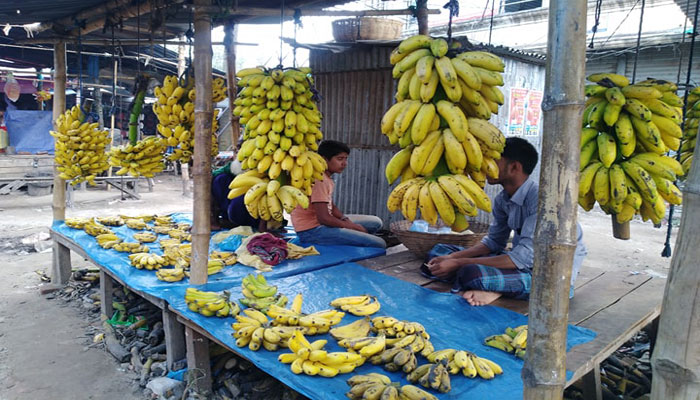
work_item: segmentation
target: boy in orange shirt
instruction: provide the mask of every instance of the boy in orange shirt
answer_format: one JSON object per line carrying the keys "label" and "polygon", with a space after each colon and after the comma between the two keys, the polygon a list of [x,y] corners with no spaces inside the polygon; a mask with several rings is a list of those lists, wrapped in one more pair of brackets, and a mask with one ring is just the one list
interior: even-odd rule
{"label": "boy in orange shirt", "polygon": [[334,185],[332,175],[342,173],[347,166],[347,161],[350,151],[349,147],[343,143],[326,139],[319,145],[318,153],[326,159],[328,166],[323,179],[315,182],[312,188],[309,207],[305,210],[299,206],[291,212],[291,220],[300,241],[305,244],[344,245],[386,248],[384,240],[371,234],[382,228],[382,220],[376,216],[355,214],[351,215],[345,215],[336,207],[332,200]]}

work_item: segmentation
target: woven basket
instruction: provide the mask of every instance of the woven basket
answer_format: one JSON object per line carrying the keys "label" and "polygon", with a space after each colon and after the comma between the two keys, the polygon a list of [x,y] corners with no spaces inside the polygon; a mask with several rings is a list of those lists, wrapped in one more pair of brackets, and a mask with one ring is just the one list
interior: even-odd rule
{"label": "woven basket", "polygon": [[332,22],[334,41],[341,42],[354,42],[357,40],[393,40],[400,37],[404,23],[401,21],[383,18],[369,17],[363,17],[359,18],[354,18],[338,20]]}
{"label": "woven basket", "polygon": [[407,248],[410,251],[421,259],[425,257],[430,250],[437,244],[451,244],[465,247],[469,247],[478,244],[487,233],[489,225],[477,222],[471,222],[468,229],[475,233],[471,234],[440,234],[410,231],[411,221],[404,220],[391,223],[390,229]]}

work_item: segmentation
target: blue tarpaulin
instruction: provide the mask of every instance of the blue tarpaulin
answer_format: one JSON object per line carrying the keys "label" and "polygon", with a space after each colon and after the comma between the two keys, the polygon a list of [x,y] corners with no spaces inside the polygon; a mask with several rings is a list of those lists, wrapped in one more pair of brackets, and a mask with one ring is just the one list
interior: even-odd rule
{"label": "blue tarpaulin", "polygon": [[[368,269],[354,263],[347,263],[286,278],[274,279],[270,283],[278,286],[278,291],[292,298],[298,293],[303,293],[304,299],[302,311],[308,313],[328,309],[331,300],[338,297],[365,294],[377,296],[382,308],[376,315],[390,315],[403,320],[419,322],[425,326],[436,349],[453,348],[471,351],[500,364],[506,372],[490,381],[479,379],[470,379],[461,375],[451,376],[452,390],[446,394],[434,393],[441,399],[521,399],[523,390],[521,375],[523,361],[511,355],[482,344],[486,336],[504,332],[505,328],[527,324],[526,316],[495,306],[472,307],[460,297],[449,293],[439,293]],[[171,307],[201,327],[223,343],[232,348],[263,370],[310,399],[326,400],[343,398],[348,389],[345,380],[353,374],[340,375],[330,378],[292,374],[289,365],[280,363],[277,359],[279,354],[290,351],[284,348],[274,353],[261,349],[255,353],[246,347],[237,349],[231,325],[236,320],[230,317],[226,318],[208,317],[189,311],[184,301],[185,287],[174,287],[167,291],[166,299]],[[592,340],[595,336],[594,331],[569,325],[567,335],[567,349]],[[367,363],[353,372],[361,374],[372,372],[384,373],[394,381],[408,384],[403,373],[390,373],[377,366]],[[310,337],[310,340],[327,339],[326,351],[343,351],[329,334]],[[233,299],[242,297],[239,286],[225,287],[221,285],[212,285],[208,290],[218,286],[217,290],[231,289]],[[355,321],[359,318],[348,314],[343,318],[342,325]],[[419,355],[419,365],[428,362]]]}
{"label": "blue tarpaulin", "polygon": [[8,109],[5,115],[5,121],[8,132],[10,145],[14,147],[16,152],[27,152],[31,153],[46,152],[53,154],[54,150],[54,142],[53,137],[48,133],[52,128],[52,111],[37,111]]}
{"label": "blue tarpaulin", "polygon": [[[155,271],[135,269],[130,263],[127,253],[101,248],[95,239],[80,229],[73,229],[67,226],[62,222],[55,222],[52,227],[54,231],[64,235],[73,240],[85,250],[88,255],[101,265],[121,279],[130,287],[136,290],[141,291],[159,298],[163,298],[163,290],[176,286],[185,287],[189,286],[188,277],[178,282],[167,282],[156,279]],[[263,273],[268,278],[285,277],[315,270],[342,263],[374,257],[385,254],[384,249],[347,246],[316,246],[321,255],[307,256],[297,260],[287,260],[273,267],[272,271]],[[238,263],[234,265],[226,267],[219,273],[209,276],[209,285],[221,285],[226,286],[239,285],[244,276],[257,270]],[[133,234],[141,231],[131,229],[125,226],[109,227],[116,235],[128,242],[137,242],[133,238]],[[146,243],[152,253],[162,254],[158,240],[167,238],[167,235],[158,235],[157,241],[152,243]],[[173,219],[178,222],[190,222],[192,217],[188,214],[174,214]],[[217,245],[210,244],[210,250],[217,250]]]}

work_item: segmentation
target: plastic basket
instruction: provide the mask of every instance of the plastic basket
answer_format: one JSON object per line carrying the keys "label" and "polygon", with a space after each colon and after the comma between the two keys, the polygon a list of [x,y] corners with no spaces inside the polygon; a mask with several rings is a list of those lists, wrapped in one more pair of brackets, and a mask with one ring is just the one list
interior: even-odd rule
{"label": "plastic basket", "polygon": [[353,42],[357,40],[393,40],[400,37],[404,23],[401,21],[383,18],[369,17],[363,17],[359,18],[352,18],[332,21],[333,35],[336,42]]}
{"label": "plastic basket", "polygon": [[411,221],[404,220],[391,223],[390,229],[407,248],[407,249],[420,258],[424,258],[430,250],[437,244],[451,244],[465,247],[469,247],[478,244],[487,233],[489,225],[484,223],[475,222],[471,222],[468,229],[475,233],[469,234],[440,234],[410,231]]}

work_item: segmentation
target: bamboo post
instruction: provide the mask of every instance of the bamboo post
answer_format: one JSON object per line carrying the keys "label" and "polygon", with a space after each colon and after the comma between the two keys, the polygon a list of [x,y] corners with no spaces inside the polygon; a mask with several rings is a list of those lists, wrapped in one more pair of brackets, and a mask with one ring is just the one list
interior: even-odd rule
{"label": "bamboo post", "polygon": [[416,8],[418,27],[418,33],[424,35],[429,35],[428,17],[427,0],[416,0]]}
{"label": "bamboo post", "polygon": [[[698,243],[698,226],[700,226],[700,162],[693,162],[683,190],[683,212],[664,295],[656,343],[652,358],[653,376],[651,398],[659,400],[700,399],[700,348],[694,334],[700,330],[700,271],[697,260],[700,259],[700,247]],[[695,154],[700,150],[696,143]]]}
{"label": "bamboo post", "polygon": [[[65,91],[66,85],[66,47],[64,42],[60,42],[54,45],[54,82],[53,113],[54,129],[56,129],[55,122],[61,114],[65,113],[66,101]],[[70,256],[70,249],[55,241],[53,246],[52,269],[52,283],[62,285],[68,282],[71,273]],[[65,220],[66,196],[66,181],[59,177],[60,171],[57,170],[57,166],[54,162],[53,195],[52,201],[53,219],[54,222]]]}
{"label": "bamboo post", "polygon": [[192,244],[192,259],[190,284],[205,284],[208,278],[207,271],[208,253],[210,236],[211,154],[212,119],[213,115],[212,92],[212,59],[211,36],[211,19],[208,14],[199,10],[197,6],[206,6],[210,4],[210,0],[195,0],[194,26],[195,30],[195,56],[194,60],[196,97],[195,102],[195,139],[193,169],[194,186]]}
{"label": "bamboo post", "polygon": [[587,7],[586,0],[551,0],[549,10],[549,27],[544,100],[542,106],[544,112],[543,147],[535,238],[534,263],[529,309],[528,349],[522,373],[525,400],[562,399],[565,382],[566,336],[569,302],[570,280],[574,254],[577,242],[577,200],[578,196],[580,127],[583,104],[585,56],[585,40]]}
{"label": "bamboo post", "polygon": [[[183,196],[189,196],[190,192],[189,185],[189,163],[181,163],[181,172],[182,192]],[[178,69],[178,77],[182,76],[185,72],[186,68],[186,64],[185,60],[186,54],[185,44],[178,45],[178,61],[177,65]]]}
{"label": "bamboo post", "polygon": [[225,36],[224,40],[227,65],[227,86],[229,102],[229,109],[231,121],[232,139],[232,144],[235,149],[237,147],[240,131],[239,118],[233,114],[234,102],[237,96],[236,71],[235,38],[236,40],[237,27],[233,20],[228,20],[224,26]]}
{"label": "bamboo post", "polygon": [[630,226],[629,221],[622,223],[618,223],[615,215],[611,215],[612,227],[613,235],[616,239],[625,240],[630,240]]}

